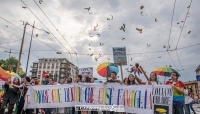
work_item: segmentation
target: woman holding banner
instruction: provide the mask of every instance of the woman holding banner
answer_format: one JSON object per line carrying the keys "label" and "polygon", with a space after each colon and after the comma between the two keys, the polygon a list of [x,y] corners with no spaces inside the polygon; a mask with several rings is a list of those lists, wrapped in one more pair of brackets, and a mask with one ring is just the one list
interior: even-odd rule
{"label": "woman holding banner", "polygon": [[[12,84],[10,80],[9,80],[7,84],[6,82],[4,86],[5,90],[5,94],[3,96],[3,100],[0,110],[0,114],[3,114],[5,109],[7,106],[7,104],[9,104],[8,107],[8,114],[12,114],[14,107],[15,103],[17,103],[19,99],[20,93],[19,89],[15,87],[12,87]],[[13,82],[13,84],[20,85],[20,80],[17,78],[15,78]]]}
{"label": "woman holding banner", "polygon": [[128,77],[128,79],[127,84],[130,85],[137,85],[136,80],[135,82],[135,78],[133,74],[130,74]]}
{"label": "woman holding banner", "polygon": [[28,90],[29,86],[31,86],[30,81],[32,80],[28,77],[25,77],[24,82],[23,84],[19,85],[17,85],[13,84],[13,87],[20,88],[21,89],[22,88],[21,96],[20,97],[20,101],[18,107],[17,114],[26,114],[24,113],[28,114],[32,114],[33,110],[34,109],[27,109],[24,111],[23,109],[25,100],[25,96]]}
{"label": "woman holding banner", "polygon": [[149,79],[147,75],[146,74],[146,73],[141,66],[139,67],[140,69],[143,73],[148,82],[142,82],[136,75],[136,79],[139,84],[146,85],[144,84],[149,85],[160,85],[163,83],[159,82],[158,82],[157,78],[157,74],[153,72],[151,72]]}

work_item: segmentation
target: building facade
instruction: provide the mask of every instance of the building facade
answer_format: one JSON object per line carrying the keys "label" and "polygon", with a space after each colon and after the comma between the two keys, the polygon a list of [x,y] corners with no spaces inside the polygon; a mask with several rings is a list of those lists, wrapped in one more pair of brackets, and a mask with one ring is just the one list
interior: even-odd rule
{"label": "building facade", "polygon": [[33,62],[33,66],[30,67],[32,68],[30,72],[32,73],[31,77],[35,77],[40,78],[41,81],[42,79],[42,73],[45,72],[46,72],[52,76],[53,75],[54,82],[55,81],[61,83],[63,83],[64,82],[66,78],[71,77],[74,79],[74,78],[78,73],[78,67],[74,65],[65,58],[42,58],[38,59],[38,62]]}
{"label": "building facade", "polygon": [[[185,84],[187,88],[192,88],[193,91],[195,95],[198,95],[200,99],[200,81],[198,81],[198,78],[197,80],[185,82],[183,83]],[[196,76],[199,76],[200,74],[200,64],[195,71],[196,72]]]}
{"label": "building facade", "polygon": [[198,83],[198,90],[199,100],[200,98],[200,64],[195,71],[196,71],[196,79]]}
{"label": "building facade", "polygon": [[184,82],[185,86],[188,88],[192,88],[193,92],[195,95],[199,95],[200,89],[200,82],[199,82],[195,80],[194,81],[190,81]]}

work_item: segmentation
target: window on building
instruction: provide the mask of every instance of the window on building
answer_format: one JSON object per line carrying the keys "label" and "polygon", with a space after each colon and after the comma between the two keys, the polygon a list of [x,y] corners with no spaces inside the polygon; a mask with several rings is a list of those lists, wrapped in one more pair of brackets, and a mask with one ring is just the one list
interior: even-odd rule
{"label": "window on building", "polygon": [[47,63],[42,64],[45,66],[46,64]]}
{"label": "window on building", "polygon": [[55,71],[55,74],[58,74],[58,71]]}
{"label": "window on building", "polygon": [[47,69],[50,69],[50,66],[47,66]]}
{"label": "window on building", "polygon": [[58,66],[56,66],[56,69],[58,69]]}
{"label": "window on building", "polygon": [[43,68],[41,67],[43,66],[39,66],[39,69]]}
{"label": "window on building", "polygon": [[46,66],[43,66],[43,69],[46,69]]}
{"label": "window on building", "polygon": [[46,72],[49,73],[49,71]]}
{"label": "window on building", "polygon": [[47,64],[50,65],[50,63]]}
{"label": "window on building", "polygon": [[37,68],[38,64],[36,63],[34,63],[33,66],[33,68]]}
{"label": "window on building", "polygon": [[51,71],[51,74],[53,74],[53,71]]}

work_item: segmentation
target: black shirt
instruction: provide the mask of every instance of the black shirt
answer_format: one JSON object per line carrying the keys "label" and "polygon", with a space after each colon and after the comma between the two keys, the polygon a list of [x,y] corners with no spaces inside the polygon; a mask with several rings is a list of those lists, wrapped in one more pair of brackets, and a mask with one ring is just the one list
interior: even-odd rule
{"label": "black shirt", "polygon": [[110,79],[112,80],[107,80],[107,82],[114,83],[120,83],[120,81],[118,80],[114,80]]}

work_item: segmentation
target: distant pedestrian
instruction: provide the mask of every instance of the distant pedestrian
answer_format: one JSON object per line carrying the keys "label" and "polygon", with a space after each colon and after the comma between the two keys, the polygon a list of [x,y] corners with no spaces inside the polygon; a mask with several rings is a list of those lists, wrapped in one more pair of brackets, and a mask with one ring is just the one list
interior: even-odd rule
{"label": "distant pedestrian", "polygon": [[184,88],[184,99],[185,105],[184,103],[185,114],[190,114],[190,110],[189,105],[190,103],[189,102],[188,89]]}
{"label": "distant pedestrian", "polygon": [[[188,88],[188,96],[193,99],[194,102],[194,94],[192,88]],[[189,104],[190,108],[193,112],[195,114],[196,114],[195,110],[193,108],[193,102],[189,102],[191,103]]]}

